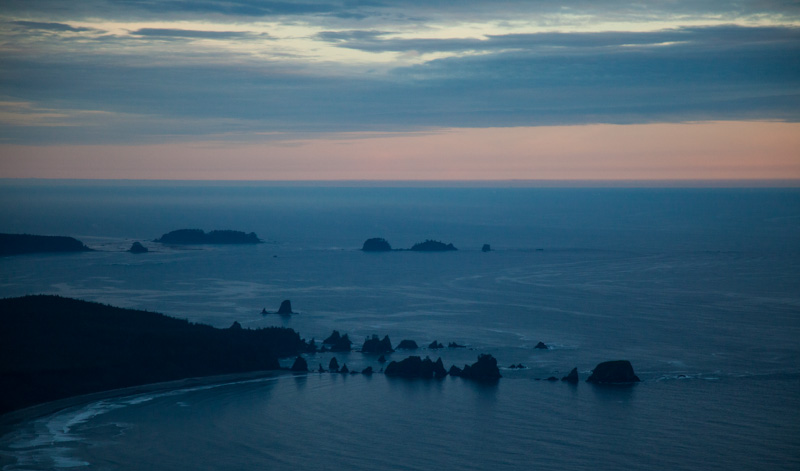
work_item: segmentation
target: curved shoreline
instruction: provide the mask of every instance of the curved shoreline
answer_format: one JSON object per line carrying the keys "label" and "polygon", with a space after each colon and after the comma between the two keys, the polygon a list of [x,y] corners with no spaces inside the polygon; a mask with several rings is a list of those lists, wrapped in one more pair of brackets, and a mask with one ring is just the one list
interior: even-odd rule
{"label": "curved shoreline", "polygon": [[0,415],[0,436],[7,434],[20,424],[51,415],[66,409],[88,404],[102,400],[114,398],[120,398],[148,393],[174,391],[196,387],[219,385],[273,377],[276,378],[289,375],[290,371],[282,370],[263,370],[249,372],[188,378],[108,390],[75,396],[39,404],[16,410]]}

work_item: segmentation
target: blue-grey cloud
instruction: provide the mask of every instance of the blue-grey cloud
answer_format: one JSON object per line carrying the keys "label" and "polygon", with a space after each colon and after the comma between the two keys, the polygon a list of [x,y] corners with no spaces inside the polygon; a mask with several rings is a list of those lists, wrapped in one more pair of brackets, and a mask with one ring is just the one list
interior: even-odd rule
{"label": "blue-grey cloud", "polygon": [[441,1],[417,0],[376,1],[372,0],[311,0],[297,1],[224,0],[85,0],[70,2],[60,0],[4,0],[0,6],[0,12],[23,14],[31,18],[60,18],[68,16],[74,18],[113,18],[124,19],[147,18],[188,18],[215,15],[237,17],[252,17],[324,15],[345,20],[362,21],[368,18],[383,17],[388,14],[420,18],[447,18],[451,20],[464,20],[486,18],[514,19],[524,16],[569,13],[619,20],[625,18],[658,19],[670,15],[690,16],[695,15],[721,16],[726,15],[776,15],[797,16],[800,12],[799,2],[775,0],[741,0],[734,2],[727,0],[678,0],[667,2],[643,2],[631,0],[574,0],[550,1],[508,0],[501,2],[488,2],[484,0]]}
{"label": "blue-grey cloud", "polygon": [[[133,35],[138,36],[161,38],[205,39],[232,39],[254,37],[254,34],[245,32],[223,31],[210,31],[194,30],[176,29],[154,28],[142,28],[129,33]],[[262,37],[265,35],[258,35]]]}
{"label": "blue-grey cloud", "polygon": [[[36,61],[26,57],[7,58],[0,73],[0,87],[6,96],[18,97],[54,108],[97,109],[129,115],[153,116],[162,126],[154,135],[152,123],[141,123],[97,137],[94,130],[53,128],[30,130],[40,140],[120,139],[123,134],[133,141],[155,136],[233,132],[273,131],[294,132],[410,130],[429,127],[502,126],[597,123],[627,123],[702,120],[759,119],[800,120],[800,45],[795,28],[722,28],[683,32],[696,40],[665,47],[603,47],[591,53],[567,54],[543,54],[518,47],[491,54],[447,58],[395,70],[387,76],[314,76],[277,64],[255,64],[226,67],[210,65],[149,65],[108,63],[101,59]],[[7,127],[0,132],[0,139],[25,141],[26,131]],[[609,40],[607,44],[630,43],[633,38]],[[646,43],[663,39],[646,32]],[[580,36],[575,49],[588,47]],[[728,36],[742,38],[739,43],[726,41]],[[520,38],[500,38],[514,43]],[[559,37],[559,45],[571,42]]]}
{"label": "blue-grey cloud", "polygon": [[22,27],[26,29],[51,31],[60,32],[79,32],[92,31],[92,28],[78,27],[74,27],[68,24],[61,23],[47,22],[19,21],[13,21],[11,24]]}
{"label": "blue-grey cloud", "polygon": [[593,49],[626,46],[658,46],[668,43],[690,43],[695,47],[732,47],[736,45],[769,42],[787,43],[800,41],[800,28],[782,27],[759,27],[719,26],[708,27],[680,28],[650,32],[545,33],[494,35],[490,35],[485,39],[468,38],[462,39],[406,39],[386,38],[392,33],[375,31],[358,31],[324,32],[318,35],[319,39],[331,42],[340,47],[371,52],[394,52],[415,51],[424,53],[470,51],[492,51],[513,49],[528,50],[536,49],[540,52],[557,48],[558,53],[573,52],[578,49]]}

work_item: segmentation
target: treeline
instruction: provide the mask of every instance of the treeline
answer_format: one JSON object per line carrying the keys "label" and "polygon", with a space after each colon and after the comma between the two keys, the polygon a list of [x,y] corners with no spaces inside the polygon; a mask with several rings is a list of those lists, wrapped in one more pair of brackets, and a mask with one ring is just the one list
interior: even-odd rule
{"label": "treeline", "polygon": [[81,394],[185,378],[263,370],[279,369],[278,359],[306,351],[307,345],[293,329],[275,327],[252,330],[242,328],[237,324],[227,329],[219,329],[151,312],[125,309],[55,296],[27,296],[19,298],[0,299],[0,413],[44,402]]}

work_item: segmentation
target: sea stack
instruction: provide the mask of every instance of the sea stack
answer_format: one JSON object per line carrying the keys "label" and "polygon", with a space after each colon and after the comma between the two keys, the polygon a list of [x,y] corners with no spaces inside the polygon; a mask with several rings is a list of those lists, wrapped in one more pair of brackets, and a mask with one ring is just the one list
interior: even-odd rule
{"label": "sea stack", "polygon": [[634,373],[633,367],[629,361],[625,360],[618,360],[603,362],[597,365],[590,376],[586,381],[590,383],[599,384],[629,384],[641,381]]}
{"label": "sea stack", "polygon": [[278,314],[283,315],[288,315],[293,314],[293,313],[290,300],[284,300],[281,304],[278,311]]}
{"label": "sea stack", "polygon": [[128,251],[129,252],[135,254],[147,253],[149,250],[139,242],[137,241],[138,242],[134,242]]}

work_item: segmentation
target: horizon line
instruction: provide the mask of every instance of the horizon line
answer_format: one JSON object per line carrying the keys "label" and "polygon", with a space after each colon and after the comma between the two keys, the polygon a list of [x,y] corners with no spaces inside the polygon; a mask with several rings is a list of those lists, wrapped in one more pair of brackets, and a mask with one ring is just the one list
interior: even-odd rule
{"label": "horizon line", "polygon": [[614,179],[320,179],[298,180],[256,180],[234,179],[144,179],[106,178],[53,178],[31,177],[0,177],[0,183],[67,183],[100,183],[104,182],[150,184],[252,184],[268,186],[341,187],[351,186],[360,187],[454,187],[482,187],[493,188],[502,187],[525,188],[702,188],[800,188],[800,179]]}

